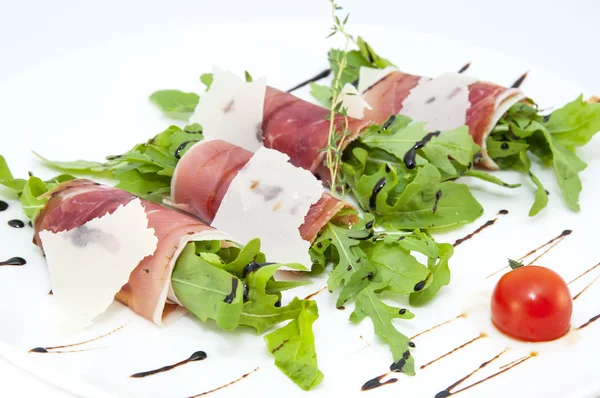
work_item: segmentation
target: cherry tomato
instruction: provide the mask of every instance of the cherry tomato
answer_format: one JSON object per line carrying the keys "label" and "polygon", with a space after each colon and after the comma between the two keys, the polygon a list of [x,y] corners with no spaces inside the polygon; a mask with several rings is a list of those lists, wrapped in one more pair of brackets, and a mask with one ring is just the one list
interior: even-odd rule
{"label": "cherry tomato", "polygon": [[570,327],[573,304],[570,291],[565,281],[556,272],[544,267],[530,265],[517,268],[505,274],[498,282],[492,294],[491,307],[492,320],[496,327],[506,334],[517,339],[534,342],[555,340],[566,334]]}

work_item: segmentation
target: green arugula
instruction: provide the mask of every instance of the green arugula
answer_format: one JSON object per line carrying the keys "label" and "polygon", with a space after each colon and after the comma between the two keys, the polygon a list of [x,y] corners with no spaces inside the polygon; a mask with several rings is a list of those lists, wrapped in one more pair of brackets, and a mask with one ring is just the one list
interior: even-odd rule
{"label": "green arugula", "polygon": [[[422,305],[431,300],[443,286],[448,284],[450,280],[448,261],[453,252],[452,245],[436,243],[429,235],[418,230],[413,232],[387,231],[376,235],[372,230],[373,216],[367,214],[359,224],[350,228],[329,223],[321,231],[311,248],[312,259],[329,259],[334,265],[328,279],[329,291],[340,290],[336,304],[338,308],[347,304],[351,299],[355,299],[355,308],[350,317],[351,322],[358,323],[368,316],[372,321],[375,332],[389,345],[393,356],[393,369],[410,375],[414,374],[414,360],[410,354],[410,340],[394,326],[392,320],[396,318],[410,319],[415,316],[410,310],[393,307],[383,302],[380,296],[385,291],[401,295],[408,295],[412,305]],[[412,254],[418,253],[427,257],[428,265],[423,265]]]}
{"label": "green arugula", "polygon": [[316,303],[311,300],[302,300],[299,315],[292,321],[285,326],[270,333],[264,337],[270,352],[275,356],[275,364],[279,368],[291,379],[305,390],[309,390],[318,385],[323,379],[323,373],[318,369],[316,364],[317,358],[314,343],[314,335],[312,329],[312,325],[318,317],[318,311]]}
{"label": "green arugula", "polygon": [[35,153],[46,165],[76,174],[89,174],[112,177],[118,180],[116,187],[153,202],[160,203],[170,195],[171,179],[178,161],[193,144],[203,139],[201,125],[193,124],[182,128],[173,125],[144,143],[136,145],[129,151],[119,155],[106,156],[107,162],[92,162],[84,160],[66,161],[51,161]]}
{"label": "green arugula", "polygon": [[171,118],[187,121],[193,112],[199,100],[199,96],[194,93],[188,93],[177,90],[160,90],[155,92],[150,96],[150,100],[160,108],[165,114],[167,116]]}
{"label": "green arugula", "polygon": [[531,171],[531,162],[527,153],[535,155],[545,166],[553,166],[556,178],[563,197],[569,209],[579,211],[580,207],[578,201],[582,186],[579,174],[588,165],[575,155],[576,147],[584,145],[600,130],[600,104],[585,102],[582,96],[544,117],[535,105],[520,103],[511,107],[498,123],[487,140],[488,155],[503,169],[513,169],[528,174],[536,187],[535,199],[528,215],[533,216],[547,206],[548,194],[538,178]]}
{"label": "green arugula", "polygon": [[22,204],[23,211],[29,219],[34,220],[47,202],[48,198],[42,196],[59,184],[76,178],[68,174],[62,174],[48,180],[44,181],[37,177],[30,174],[30,176],[27,180],[14,178],[6,162],[4,157],[0,154],[0,184],[5,186],[17,194]]}
{"label": "green arugula", "polygon": [[[258,334],[288,320],[292,320],[288,324],[268,334],[264,338],[270,352],[274,355],[276,366],[303,390],[311,390],[323,380],[323,374],[318,368],[312,325],[318,317],[318,310],[315,301],[294,298],[288,305],[282,306],[280,291],[270,291],[269,286],[283,281],[276,281],[272,275],[283,265],[264,263],[265,257],[260,251],[260,240],[254,239],[243,248],[233,247],[221,248],[220,242],[196,242],[188,243],[178,258],[171,279],[172,285],[176,296],[188,310],[205,323],[209,318],[215,320],[218,326],[225,330],[232,330],[242,326],[254,328]],[[296,264],[284,264],[288,268],[303,270],[303,266]],[[277,285],[279,290],[300,285],[296,281],[287,286]]]}
{"label": "green arugula", "polygon": [[386,228],[405,229],[428,229],[452,226],[474,221],[483,213],[483,209],[465,185],[453,181],[460,177],[473,177],[506,187],[514,188],[520,184],[508,184],[485,172],[471,169],[481,149],[474,142],[466,127],[441,132],[415,152],[415,168],[409,168],[404,160],[405,155],[420,141],[430,133],[424,127],[424,123],[413,123],[409,117],[399,115],[384,124],[385,128],[373,125],[346,149],[344,155],[343,172],[353,194],[362,208],[375,216],[378,224]]}
{"label": "green arugula", "polygon": [[[393,63],[386,59],[379,56],[367,42],[363,38],[358,36],[356,43],[360,49],[346,52],[346,64],[341,76],[340,81],[342,86],[348,83],[352,84],[356,86],[359,78],[360,67],[367,67],[383,69],[389,66],[396,67]],[[328,58],[333,74],[337,75],[340,60],[344,54],[342,50],[333,49],[328,52]]]}

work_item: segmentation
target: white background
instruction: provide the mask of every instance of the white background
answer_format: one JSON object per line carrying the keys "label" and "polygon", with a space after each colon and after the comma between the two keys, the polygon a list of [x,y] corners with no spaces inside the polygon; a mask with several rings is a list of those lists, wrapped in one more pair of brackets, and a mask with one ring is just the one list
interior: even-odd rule
{"label": "white background", "polygon": [[[567,1],[545,0],[495,0],[384,1],[378,0],[340,1],[340,5],[351,13],[351,22],[374,24],[430,33],[488,48],[526,60],[532,65],[542,67],[583,86],[596,93],[600,93],[600,75],[598,65],[598,22],[600,18],[600,2],[596,0],[575,0]],[[229,23],[266,20],[326,20],[330,18],[328,0],[276,1],[255,0],[169,1],[128,1],[106,0],[94,2],[69,0],[37,1],[0,0],[0,80],[7,79],[30,67],[66,53],[130,35],[169,29],[173,27],[217,23]],[[0,357],[0,396],[18,397],[41,396],[49,398],[63,398],[71,396],[33,377],[9,364]]]}

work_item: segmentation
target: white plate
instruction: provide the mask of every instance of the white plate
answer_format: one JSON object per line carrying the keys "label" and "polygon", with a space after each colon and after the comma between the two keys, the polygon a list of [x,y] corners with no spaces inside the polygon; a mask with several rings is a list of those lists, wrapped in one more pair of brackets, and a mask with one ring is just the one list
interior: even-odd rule
{"label": "white plate", "polygon": [[[388,348],[375,337],[369,319],[356,326],[347,321],[351,308],[341,311],[334,309],[335,295],[324,292],[316,296],[321,315],[315,327],[319,363],[326,380],[311,393],[303,393],[276,369],[261,337],[245,332],[223,333],[212,324],[203,324],[189,316],[162,330],[117,303],[91,328],[66,340],[53,335],[50,316],[52,301],[46,266],[37,248],[31,245],[32,228],[12,229],[5,223],[12,218],[24,219],[16,201],[10,200],[10,210],[0,213],[0,259],[16,256],[26,257],[28,264],[22,267],[0,267],[0,353],[19,366],[71,392],[82,396],[180,397],[194,395],[221,386],[258,367],[258,371],[239,382],[212,394],[216,396],[359,396],[433,396],[508,346],[513,348],[460,386],[466,386],[496,371],[499,367],[534,350],[541,354],[510,371],[459,394],[463,397],[504,396],[588,397],[600,391],[596,365],[600,342],[596,337],[600,322],[555,342],[532,345],[518,344],[497,334],[487,318],[487,295],[493,280],[484,277],[506,263],[506,257],[517,258],[569,228],[575,231],[536,263],[555,269],[568,281],[597,262],[595,225],[600,219],[597,204],[600,187],[593,179],[600,171],[598,138],[579,153],[590,165],[583,173],[582,211],[578,214],[567,211],[550,170],[539,173],[550,192],[550,206],[533,220],[526,216],[534,195],[530,182],[512,172],[501,175],[508,180],[523,180],[524,187],[510,192],[469,180],[474,193],[487,210],[477,223],[436,235],[438,240],[452,242],[470,232],[504,208],[511,213],[498,217],[497,223],[458,247],[451,263],[453,281],[427,308],[415,309],[416,319],[396,323],[400,330],[410,336],[466,311],[469,315],[415,339],[417,365],[423,364],[487,331],[489,337],[475,342],[409,377],[398,374],[399,382],[361,394],[360,387],[367,380],[385,372],[392,360]],[[266,75],[270,85],[286,89],[326,67],[326,52],[333,42],[324,40],[326,24],[266,23],[209,26],[148,34],[77,52],[34,68],[0,84],[0,121],[1,151],[18,177],[30,170],[47,177],[55,173],[41,167],[28,150],[34,149],[53,159],[101,159],[104,155],[121,152],[161,131],[168,123],[146,98],[154,90],[168,88],[201,91],[198,74],[210,70],[213,63],[238,72],[249,69],[255,77]],[[508,85],[530,68],[529,64],[489,51],[435,37],[355,25],[352,30],[363,35],[383,55],[395,61],[407,72],[434,75],[459,68],[471,60],[470,75]],[[543,107],[560,106],[584,90],[540,69],[531,69],[523,89]],[[600,312],[600,283],[593,286],[575,302],[573,325],[578,326]],[[77,342],[100,335],[125,324],[124,328],[111,335],[77,348],[94,350],[68,354],[29,354],[29,348]],[[143,379],[130,379],[128,375],[181,361],[200,348],[208,353],[208,359]],[[325,274],[295,294],[302,296],[325,286]],[[600,268],[571,286],[575,294],[600,273]]]}

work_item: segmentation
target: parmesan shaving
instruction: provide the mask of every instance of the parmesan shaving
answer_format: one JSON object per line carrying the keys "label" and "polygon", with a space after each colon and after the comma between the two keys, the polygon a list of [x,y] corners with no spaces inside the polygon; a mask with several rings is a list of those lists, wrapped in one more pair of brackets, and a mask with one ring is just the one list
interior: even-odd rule
{"label": "parmesan shaving", "polygon": [[310,243],[302,239],[298,229],[302,223],[311,206],[319,200],[323,192],[322,184],[308,171],[294,166],[288,162],[289,157],[283,153],[262,147],[254,155],[232,181],[224,197],[211,226],[228,233],[238,241],[244,244],[254,238],[260,238],[262,251],[269,261],[284,263],[299,263],[310,266],[311,262],[309,254]]}
{"label": "parmesan shaving", "polygon": [[383,69],[372,68],[362,66],[364,67],[360,67],[359,73],[358,92],[363,93],[370,87],[384,78],[391,73],[398,70],[397,68],[389,66]]}
{"label": "parmesan shaving", "polygon": [[340,103],[343,110],[345,108],[348,116],[353,118],[360,119],[364,118],[364,110],[367,109],[371,110],[372,108],[352,84],[346,83],[341,92],[336,105]]}
{"label": "parmesan shaving", "polygon": [[57,329],[61,332],[74,332],[91,325],[93,319],[105,311],[113,301],[115,295],[128,281],[131,273],[145,257],[153,254],[157,247],[158,241],[153,229],[148,227],[148,218],[139,199],[135,199],[124,206],[119,206],[114,212],[92,220],[75,229],[54,233],[44,229],[39,233],[44,249],[51,279]]}
{"label": "parmesan shaving", "polygon": [[213,67],[213,82],[208,92],[201,97],[194,113],[190,118],[190,123],[198,123],[203,126],[203,134],[206,139],[221,139],[232,143],[252,152],[258,150],[262,145],[262,124],[264,101],[266,90],[266,78],[261,78],[252,82],[246,82],[233,73]]}
{"label": "parmesan shaving", "polygon": [[400,113],[410,117],[416,121],[427,122],[426,127],[430,130],[447,130],[456,128],[466,124],[466,114],[471,105],[469,99],[469,85],[476,82],[476,79],[457,73],[446,73],[434,79],[422,78],[417,86],[412,89],[403,103]]}

